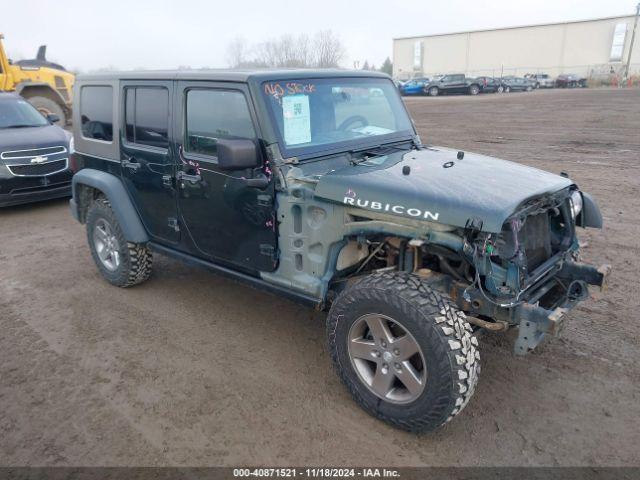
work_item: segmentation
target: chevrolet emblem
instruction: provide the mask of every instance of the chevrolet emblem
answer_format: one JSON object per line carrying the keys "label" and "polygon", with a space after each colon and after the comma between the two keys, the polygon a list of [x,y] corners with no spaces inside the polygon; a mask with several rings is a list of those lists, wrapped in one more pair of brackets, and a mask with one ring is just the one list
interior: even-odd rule
{"label": "chevrolet emblem", "polygon": [[39,164],[43,163],[47,160],[46,157],[38,156],[33,158],[32,158],[30,162],[32,164]]}

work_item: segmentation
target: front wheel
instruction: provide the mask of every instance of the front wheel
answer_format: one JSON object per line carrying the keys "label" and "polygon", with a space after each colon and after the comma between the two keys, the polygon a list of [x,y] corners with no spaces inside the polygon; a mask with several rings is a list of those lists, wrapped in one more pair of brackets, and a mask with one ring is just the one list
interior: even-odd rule
{"label": "front wheel", "polygon": [[430,87],[428,90],[428,95],[434,97],[439,95],[439,91],[438,87]]}
{"label": "front wheel", "polygon": [[446,297],[428,286],[418,276],[402,273],[370,275],[347,288],[332,305],[327,320],[327,331],[330,353],[337,372],[357,403],[370,414],[398,428],[416,432],[433,431],[451,419],[465,407],[474,392],[480,370],[477,343],[464,314]]}
{"label": "front wheel", "polygon": [[106,198],[97,198],[89,208],[86,222],[88,243],[95,262],[100,272],[105,279],[112,284],[121,287],[129,287],[141,283],[150,277],[152,266],[152,253],[146,244],[133,243],[126,240],[109,202]]}
{"label": "front wheel", "polygon": [[497,93],[503,93],[504,91],[504,86],[500,85],[497,89]]}
{"label": "front wheel", "polygon": [[507,93],[509,93],[511,91],[511,87],[507,86],[504,87],[504,92]]}
{"label": "front wheel", "polygon": [[469,94],[472,95],[477,95],[480,91],[479,87],[476,85],[471,85],[469,88]]}

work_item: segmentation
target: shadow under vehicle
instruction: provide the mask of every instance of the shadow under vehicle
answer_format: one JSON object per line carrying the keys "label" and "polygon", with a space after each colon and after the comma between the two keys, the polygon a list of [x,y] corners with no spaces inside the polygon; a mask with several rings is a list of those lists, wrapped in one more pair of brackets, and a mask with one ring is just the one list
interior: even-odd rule
{"label": "shadow under vehicle", "polygon": [[113,285],[129,287],[149,279],[154,251],[192,262],[253,286],[327,311],[326,338],[336,371],[356,401],[369,413],[399,428],[415,431],[434,430],[461,412],[473,394],[478,379],[480,355],[476,336],[483,330],[500,331],[519,329],[514,351],[523,356],[549,335],[557,335],[572,308],[588,297],[589,285],[603,286],[609,269],[578,262],[578,228],[603,226],[597,203],[570,179],[500,159],[423,144],[390,77],[368,71],[245,71],[131,72],[79,77],[76,86],[76,150],[71,212],[85,226],[91,252],[100,274]]}

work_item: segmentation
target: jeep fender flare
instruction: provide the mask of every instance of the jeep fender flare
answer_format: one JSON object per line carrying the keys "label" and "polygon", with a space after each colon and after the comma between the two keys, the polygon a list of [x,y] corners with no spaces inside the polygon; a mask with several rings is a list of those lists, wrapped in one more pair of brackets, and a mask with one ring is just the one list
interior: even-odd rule
{"label": "jeep fender flare", "polygon": [[103,193],[110,203],[127,241],[135,243],[145,243],[150,240],[146,230],[121,180],[114,175],[96,169],[84,168],[72,177],[72,198],[69,203],[74,218],[82,223],[85,223],[80,211],[84,206],[79,203],[83,201],[79,193],[79,186],[84,185],[95,189]]}

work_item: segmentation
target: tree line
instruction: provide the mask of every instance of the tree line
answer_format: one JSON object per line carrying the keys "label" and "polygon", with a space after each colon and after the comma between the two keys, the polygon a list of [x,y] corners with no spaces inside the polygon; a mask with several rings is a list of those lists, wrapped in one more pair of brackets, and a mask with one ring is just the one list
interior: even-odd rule
{"label": "tree line", "polygon": [[[227,45],[227,63],[232,68],[338,68],[346,55],[346,49],[341,39],[332,30],[322,30],[312,36],[305,34],[295,35],[287,34],[255,44],[251,44],[241,37],[237,37]],[[388,57],[379,70],[389,74],[392,74],[392,65]],[[372,69],[366,61],[362,69],[367,70]]]}

